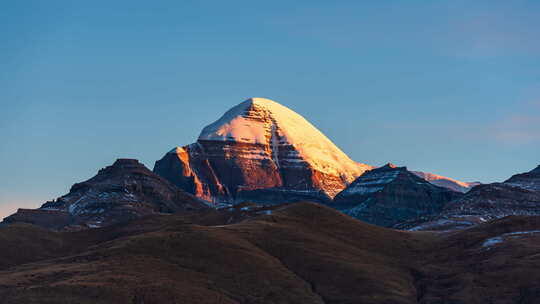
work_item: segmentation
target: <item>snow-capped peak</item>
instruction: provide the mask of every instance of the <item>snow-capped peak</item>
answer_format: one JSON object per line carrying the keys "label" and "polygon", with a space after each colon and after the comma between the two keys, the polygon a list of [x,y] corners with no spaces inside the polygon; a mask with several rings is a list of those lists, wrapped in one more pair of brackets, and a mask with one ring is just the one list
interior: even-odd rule
{"label": "snow-capped peak", "polygon": [[[250,98],[227,111],[220,119],[204,128],[199,136],[199,140],[208,141],[226,141],[265,145],[275,152],[282,146],[292,146],[297,155],[290,155],[297,161],[305,161],[313,168],[324,173],[328,173],[345,178],[347,182],[351,182],[371,166],[354,162],[315,127],[299,114],[273,100],[262,98]],[[276,165],[280,166],[280,159],[274,159]]]}

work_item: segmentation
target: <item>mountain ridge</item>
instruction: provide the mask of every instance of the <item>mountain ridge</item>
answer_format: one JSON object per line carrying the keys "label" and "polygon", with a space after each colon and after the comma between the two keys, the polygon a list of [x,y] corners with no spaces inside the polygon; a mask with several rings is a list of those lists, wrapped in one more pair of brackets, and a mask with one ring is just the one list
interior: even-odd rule
{"label": "mountain ridge", "polygon": [[22,222],[40,225],[48,228],[73,230],[102,227],[156,213],[169,213],[208,208],[204,202],[193,196],[181,190],[161,177],[155,174],[135,159],[117,159],[113,164],[99,170],[97,174],[86,181],[73,184],[68,193],[54,200],[44,203],[39,209],[19,209],[16,213],[4,218],[3,223],[9,223]]}
{"label": "mountain ridge", "polygon": [[475,186],[480,185],[480,182],[465,182],[461,181],[448,177],[432,173],[420,171],[411,171],[411,172],[435,185],[447,188],[452,190],[461,192],[465,193]]}
{"label": "mountain ridge", "polygon": [[473,188],[462,197],[447,205],[441,213],[435,216],[416,220],[408,224],[404,223],[399,227],[417,230],[446,230],[465,229],[483,222],[513,215],[540,215],[540,175],[537,168],[527,172],[514,175],[504,182],[485,184],[480,185]]}

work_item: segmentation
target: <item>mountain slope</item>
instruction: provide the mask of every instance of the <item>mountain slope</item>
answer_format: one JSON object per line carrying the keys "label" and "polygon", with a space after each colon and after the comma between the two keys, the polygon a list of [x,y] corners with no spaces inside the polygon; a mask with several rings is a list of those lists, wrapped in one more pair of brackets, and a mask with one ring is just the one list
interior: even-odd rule
{"label": "mountain slope", "polygon": [[[61,247],[56,257],[13,265],[0,271],[0,294],[5,304],[38,301],[46,303],[216,303],[415,303],[415,292],[408,267],[401,264],[413,256],[408,248],[420,247],[423,241],[411,234],[386,230],[359,222],[321,205],[301,203],[278,207],[269,215],[260,215],[236,224],[226,225],[222,222],[210,222],[203,226],[194,215],[154,216],[115,226],[69,233],[57,233],[65,243],[73,242],[77,251],[63,252]],[[2,242],[5,229],[0,227],[0,246],[5,246]],[[313,225],[313,218],[320,221],[318,225]],[[17,244],[21,250],[28,244]],[[379,248],[376,253],[368,248]],[[227,211],[209,211],[214,214]]]}
{"label": "mountain slope", "polygon": [[186,146],[173,149],[155,164],[154,171],[183,189],[199,197],[215,203],[225,202],[230,203],[245,201],[252,201],[268,203],[306,199],[323,202],[328,201],[371,166],[354,162],[325,136],[300,115],[272,100],[261,98],[251,98],[230,109],[219,119],[203,129],[196,143]]}
{"label": "mountain slope", "polygon": [[[75,232],[36,231],[35,227],[18,224],[0,228],[0,248],[11,248],[0,252],[0,261],[12,261],[0,265],[0,296],[5,304],[22,303],[146,303],[205,303],[319,303],[412,304],[465,303],[469,304],[502,303],[534,304],[540,300],[540,262],[537,257],[540,249],[540,222],[537,217],[513,217],[482,225],[470,230],[454,233],[404,232],[368,225],[321,205],[301,203],[274,208],[270,214],[259,215],[251,214],[243,221],[229,225],[219,219],[227,219],[228,210],[208,210],[195,214],[156,215],[119,225]],[[17,252],[39,252],[44,245],[48,246],[47,255],[27,255],[26,260],[15,260],[11,257]],[[17,236],[27,230],[26,239],[35,234],[34,242],[17,242]]]}
{"label": "mountain slope", "polygon": [[182,191],[164,179],[158,176],[134,159],[118,159],[114,164],[99,171],[97,175],[86,181],[72,185],[69,193],[53,201],[47,202],[37,209],[19,209],[18,212],[4,219],[4,223],[22,222],[35,224],[54,229],[72,229],[95,228],[129,220],[156,213],[171,213],[204,208],[208,208],[203,202],[189,194]]}
{"label": "mountain slope", "polygon": [[367,172],[361,176],[349,186],[335,197],[332,206],[351,216],[373,224],[391,227],[399,223],[423,216],[438,214],[443,208],[446,203],[461,196],[459,192],[436,186],[408,171],[406,167],[397,167],[391,164]]}

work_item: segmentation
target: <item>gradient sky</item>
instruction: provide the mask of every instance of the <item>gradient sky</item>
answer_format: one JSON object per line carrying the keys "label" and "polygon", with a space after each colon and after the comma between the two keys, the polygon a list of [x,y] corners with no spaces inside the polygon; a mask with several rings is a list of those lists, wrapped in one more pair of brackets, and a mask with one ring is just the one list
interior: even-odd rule
{"label": "gradient sky", "polygon": [[531,170],[540,163],[540,1],[313,1],[2,1],[0,10],[0,218],[20,207],[37,207],[45,201],[67,193],[73,183],[85,180],[119,157],[137,158],[149,167],[172,147],[194,142],[202,128],[220,117],[227,109],[249,97],[256,96],[274,99],[303,115],[322,131],[353,159],[374,165],[390,162],[467,181],[501,181],[516,173]]}

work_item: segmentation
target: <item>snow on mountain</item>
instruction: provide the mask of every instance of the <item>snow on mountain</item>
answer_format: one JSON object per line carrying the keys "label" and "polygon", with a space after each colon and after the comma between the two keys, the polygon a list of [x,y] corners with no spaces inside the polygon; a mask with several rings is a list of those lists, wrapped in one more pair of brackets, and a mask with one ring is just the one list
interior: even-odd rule
{"label": "snow on mountain", "polygon": [[464,182],[460,181],[447,177],[431,173],[424,172],[418,171],[410,171],[419,177],[424,179],[435,185],[447,188],[456,191],[464,193],[468,192],[472,187],[482,184],[479,182]]}
{"label": "snow on mountain", "polygon": [[392,164],[388,164],[380,168],[375,169],[364,175],[357,180],[347,188],[341,192],[341,196],[359,195],[363,195],[376,192],[383,190],[386,185],[394,181],[402,171],[400,170],[391,170],[398,168]]}
{"label": "snow on mountain", "polygon": [[[266,145],[270,147],[272,151],[277,152],[278,146],[294,146],[296,151],[291,151],[286,158],[277,158],[275,152],[271,157],[278,166],[296,165],[294,163],[306,161],[313,169],[326,173],[336,175],[342,175],[350,182],[366,170],[371,169],[371,166],[354,162],[320,131],[300,115],[286,107],[272,100],[263,98],[250,98],[227,111],[220,119],[204,128],[199,136],[199,140],[216,141],[231,141],[235,142]],[[256,154],[251,157],[261,157]]]}

